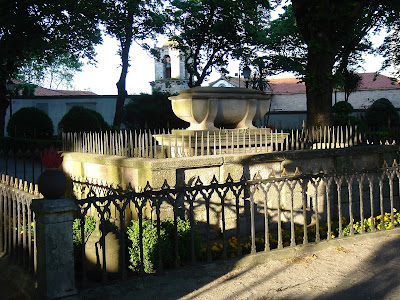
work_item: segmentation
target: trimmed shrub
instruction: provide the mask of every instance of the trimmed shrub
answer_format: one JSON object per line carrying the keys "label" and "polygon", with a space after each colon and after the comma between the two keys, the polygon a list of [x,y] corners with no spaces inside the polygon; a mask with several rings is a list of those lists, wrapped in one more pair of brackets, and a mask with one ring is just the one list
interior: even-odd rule
{"label": "trimmed shrub", "polygon": [[8,123],[7,128],[8,135],[11,137],[30,138],[48,138],[53,136],[53,123],[49,116],[41,110],[34,107],[24,107],[19,110],[12,115]]}
{"label": "trimmed shrub", "polygon": [[[143,231],[144,272],[151,273],[155,272],[158,267],[158,251],[157,222],[148,220],[143,220],[142,227]],[[174,262],[174,223],[173,219],[167,219],[162,221],[161,222],[160,231],[161,241],[161,252],[163,264],[164,267],[172,267]],[[191,255],[191,232],[190,221],[177,218],[179,259],[181,264],[190,261]],[[140,268],[140,256],[139,233],[139,220],[133,220],[127,230],[127,235],[130,242],[128,247],[129,259],[130,264],[129,268],[136,272],[138,272]],[[197,231],[194,229],[195,252],[197,257],[199,257],[200,251],[200,237]]]}
{"label": "trimmed shrub", "polygon": [[94,132],[96,131],[107,130],[109,127],[102,116],[94,110],[78,106],[74,106],[65,114],[59,123],[58,126],[59,131],[64,132]]}
{"label": "trimmed shrub", "polygon": [[399,116],[397,110],[389,100],[385,98],[380,98],[373,103],[367,110],[365,115],[365,119],[368,125],[377,129],[384,130],[388,128],[388,124],[390,119],[390,126],[395,127],[399,125]]}
{"label": "trimmed shrub", "polygon": [[334,114],[338,114],[349,115],[354,112],[354,108],[353,107],[349,102],[345,101],[340,101],[336,103],[335,103],[332,108]]}
{"label": "trimmed shrub", "polygon": [[338,101],[332,108],[334,115],[334,125],[337,126],[346,126],[351,125],[364,126],[363,121],[356,117],[351,115],[354,111],[353,107],[349,102],[345,101]]}

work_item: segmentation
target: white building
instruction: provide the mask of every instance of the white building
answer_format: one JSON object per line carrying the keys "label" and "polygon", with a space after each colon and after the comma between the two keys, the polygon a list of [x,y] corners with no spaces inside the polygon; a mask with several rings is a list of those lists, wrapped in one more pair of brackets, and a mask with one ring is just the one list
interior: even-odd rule
{"label": "white building", "polygon": [[[34,92],[34,96],[20,96],[12,98],[12,114],[24,107],[35,107],[45,112],[52,120],[54,128],[54,134],[57,135],[57,126],[63,116],[74,106],[81,106],[92,109],[101,114],[106,122],[109,124],[113,124],[116,102],[116,95],[97,95],[91,92],[83,91],[73,91],[53,90],[40,87],[37,87]],[[10,115],[10,108],[8,108],[5,119],[5,123],[7,126]],[[6,128],[5,130],[5,135],[7,135]]]}
{"label": "white building", "polygon": [[[270,112],[263,121],[269,125],[273,125],[279,127],[286,127],[291,128],[300,126],[306,118],[307,107],[306,106],[306,90],[304,82],[300,82],[295,78],[282,78],[278,79],[269,79],[270,88],[273,94],[271,102]],[[400,112],[400,83],[386,76],[382,75],[375,76],[375,73],[360,73],[362,80],[361,84],[358,90],[349,96],[349,102],[355,110],[356,114],[362,113],[376,100],[380,98],[387,98]],[[232,78],[223,77],[211,83],[210,86],[219,87],[223,86],[230,87],[244,87],[245,83],[242,78],[239,83],[239,78],[234,77]],[[332,95],[332,105],[339,101],[344,101],[345,97],[344,92],[334,91]]]}

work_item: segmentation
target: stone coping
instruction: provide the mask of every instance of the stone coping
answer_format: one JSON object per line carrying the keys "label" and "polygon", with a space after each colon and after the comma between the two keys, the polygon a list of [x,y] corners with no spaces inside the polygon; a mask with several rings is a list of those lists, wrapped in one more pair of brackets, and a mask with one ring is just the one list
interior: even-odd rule
{"label": "stone coping", "polygon": [[197,167],[218,166],[225,164],[253,164],[265,162],[276,162],[288,160],[293,161],[297,159],[305,160],[328,157],[349,156],[357,156],[365,154],[381,154],[397,152],[400,148],[395,145],[378,145],[374,146],[360,146],[345,148],[333,149],[302,150],[266,153],[226,154],[220,155],[198,156],[193,157],[156,159],[148,158],[133,158],[111,155],[93,154],[73,152],[64,152],[64,161],[79,161],[96,164],[111,165],[116,167],[137,168],[162,169],[193,168]]}

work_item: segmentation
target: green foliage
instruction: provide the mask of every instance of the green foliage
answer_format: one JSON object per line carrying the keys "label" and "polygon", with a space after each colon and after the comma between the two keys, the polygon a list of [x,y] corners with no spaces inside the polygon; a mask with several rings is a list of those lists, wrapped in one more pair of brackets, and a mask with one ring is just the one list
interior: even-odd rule
{"label": "green foliage", "polygon": [[193,0],[172,0],[172,23],[175,30],[175,34],[171,35],[172,46],[180,50],[184,56],[185,67],[189,74],[189,87],[200,86],[210,73],[213,68],[223,72],[231,56],[236,58],[249,55],[252,51],[254,46],[262,44],[265,37],[266,20],[269,18],[268,11],[270,9],[269,2],[258,0],[244,0],[240,1],[222,0],[217,1]]}
{"label": "green foliage", "polygon": [[346,68],[344,71],[339,71],[334,74],[334,82],[335,80],[334,86],[339,89],[339,90],[344,92],[345,96],[346,103],[349,99],[350,94],[357,91],[362,81],[362,79],[360,75],[353,71]]}
{"label": "green foliage", "polygon": [[[68,53],[56,57],[51,61],[43,61],[39,59],[27,60],[19,70],[15,78],[19,80],[51,89],[70,88],[72,87],[72,81],[76,72],[80,71],[83,64],[82,62],[78,61]],[[22,95],[28,95],[23,90]]]}
{"label": "green foliage", "polygon": [[21,83],[19,84],[15,84],[14,89],[14,93],[18,95],[20,90],[22,94],[24,96],[34,96],[35,88],[38,87],[34,84],[26,83]]}
{"label": "green foliage", "polygon": [[8,135],[11,137],[34,138],[47,138],[53,136],[53,125],[52,121],[46,113],[39,109],[32,107],[24,107],[19,110],[13,114],[8,123],[7,128]]}
{"label": "green foliage", "polygon": [[73,223],[72,233],[73,237],[73,243],[74,259],[76,272],[79,274],[81,270],[82,260],[82,248],[96,227],[96,221],[95,217],[91,216],[85,216],[84,234],[85,240],[86,238],[85,243],[82,243],[81,228],[81,221],[79,218],[74,220]]}
{"label": "green foliage", "polygon": [[367,110],[365,117],[366,122],[369,126],[380,130],[384,130],[388,128],[389,120],[391,125],[389,126],[394,127],[399,125],[399,116],[397,110],[389,100],[385,98],[380,98],[373,103]]}
{"label": "green foliage", "polygon": [[93,132],[97,131],[106,130],[109,128],[108,124],[105,122],[103,117],[97,112],[91,109],[86,108],[78,106],[74,106],[65,114],[59,123],[58,127],[61,132]]}
{"label": "green foliage", "polygon": [[354,110],[353,106],[348,102],[346,101],[340,101],[336,103],[335,103],[333,107],[333,111],[335,114],[350,115]]}
{"label": "green foliage", "polygon": [[[143,220],[143,243],[144,269],[146,273],[154,273],[158,267],[158,247],[157,222],[147,220]],[[194,238],[195,252],[198,257],[200,250],[200,237],[197,231],[191,228],[188,220],[183,220],[178,217],[177,221],[179,258],[180,263],[183,264],[189,261],[191,256],[191,231],[193,230]],[[161,220],[160,233],[160,238],[161,254],[164,268],[173,266],[174,260],[174,223],[173,219],[167,219],[162,221]],[[140,266],[139,221],[133,220],[127,230],[127,235],[130,243],[128,247],[130,267],[129,268],[136,272],[139,271]]]}
{"label": "green foliage", "polygon": [[[73,232],[73,244],[76,245],[81,245],[82,243],[81,228],[81,220],[79,219],[75,219],[73,223],[72,234]],[[91,216],[86,216],[85,218],[84,233],[86,240],[87,240],[91,233],[95,230],[96,226],[96,221],[95,217]]]}
{"label": "green foliage", "polygon": [[307,46],[298,29],[291,5],[283,7],[284,11],[276,20],[271,20],[268,24],[268,29],[266,32],[266,39],[263,48],[267,54],[254,59],[251,64],[257,67],[260,65],[259,61],[263,61],[263,68],[264,72],[275,74],[282,72],[293,72],[295,75],[299,76],[304,74],[307,60]]}
{"label": "green foliage", "polygon": [[350,114],[354,112],[354,110],[352,106],[349,102],[345,101],[339,101],[333,106],[334,118],[334,125],[337,126],[347,126],[351,125],[364,126],[363,121],[358,118]]}
{"label": "green foliage", "polygon": [[340,73],[347,69],[350,64],[359,62],[361,58],[360,53],[371,48],[368,33],[383,26],[391,26],[388,17],[393,13],[399,12],[398,6],[392,1],[387,0],[379,1],[350,1],[342,0],[338,1],[300,0],[292,0],[292,7],[298,29],[307,46],[307,63],[305,71],[305,81],[307,88],[307,126],[318,126],[331,125],[331,103],[333,84],[332,70],[337,69]]}
{"label": "green foliage", "polygon": [[151,95],[143,94],[136,96],[132,96],[130,101],[124,106],[123,115],[123,124],[129,129],[152,129],[175,128],[187,127],[187,123],[176,117],[172,110],[171,103],[168,97],[171,96],[167,93],[155,92]]}

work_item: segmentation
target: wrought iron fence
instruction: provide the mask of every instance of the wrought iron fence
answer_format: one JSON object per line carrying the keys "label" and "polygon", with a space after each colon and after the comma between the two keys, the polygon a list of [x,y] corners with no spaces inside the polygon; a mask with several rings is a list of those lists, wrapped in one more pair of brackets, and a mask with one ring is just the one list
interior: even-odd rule
{"label": "wrought iron fence", "polygon": [[30,151],[32,150],[22,151],[20,150],[16,151],[11,150],[6,152],[0,150],[0,173],[7,174],[15,178],[19,178],[25,181],[36,183],[40,174],[41,174],[43,170],[43,166],[40,160],[40,151],[38,150]]}
{"label": "wrought iron fence", "polygon": [[[266,178],[262,178],[259,173],[250,181],[245,175],[235,182],[230,175],[224,182],[219,182],[215,177],[209,182],[204,182],[199,178],[194,178],[182,185],[171,187],[166,181],[160,189],[154,189],[148,184],[141,192],[130,189],[122,193],[110,187],[106,196],[99,197],[94,190],[90,190],[87,199],[76,199],[81,225],[81,241],[87,240],[90,233],[84,231],[86,219],[90,211],[95,213],[100,234],[95,244],[98,270],[102,275],[102,280],[106,281],[110,273],[107,266],[108,252],[107,236],[110,232],[110,223],[118,234],[119,252],[118,274],[123,280],[130,274],[129,270],[134,262],[132,256],[136,257],[138,273],[144,274],[148,267],[148,240],[152,238],[156,240],[157,247],[152,250],[155,254],[153,264],[157,266],[157,271],[161,273],[167,262],[167,258],[163,233],[163,220],[170,218],[170,223],[174,231],[167,244],[173,249],[173,268],[185,264],[193,264],[200,261],[211,261],[219,257],[224,258],[262,251],[269,251],[274,248],[280,249],[323,240],[393,228],[400,223],[399,206],[399,187],[400,169],[395,161],[392,165],[369,169],[335,172],[300,173],[297,169],[294,174],[275,174],[272,170]],[[87,279],[87,263],[85,258],[91,250],[87,245],[81,248],[82,263],[81,267],[82,283]],[[133,223],[138,231],[135,248],[126,236],[127,228],[131,228]],[[187,234],[188,239],[182,242],[179,230],[180,220],[186,220],[186,226],[191,229]],[[154,236],[147,236],[147,226],[152,226]],[[198,245],[198,235],[202,238],[199,252]]]}
{"label": "wrought iron fence", "polygon": [[30,206],[32,199],[40,197],[37,186],[22,180],[17,179],[6,175],[1,175],[0,192],[0,250],[9,255],[18,263],[24,266],[30,272],[36,272],[37,260],[36,247],[35,214],[31,211]]}

